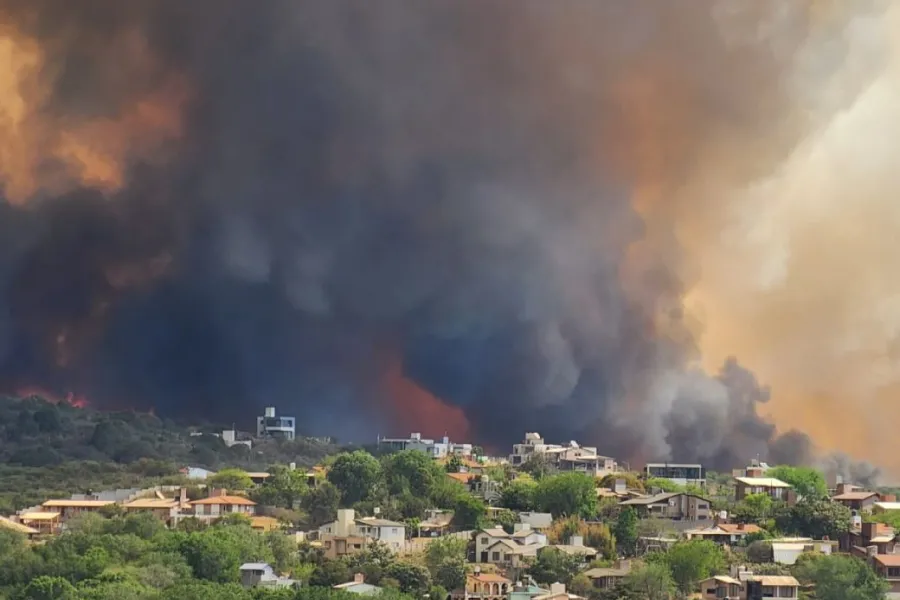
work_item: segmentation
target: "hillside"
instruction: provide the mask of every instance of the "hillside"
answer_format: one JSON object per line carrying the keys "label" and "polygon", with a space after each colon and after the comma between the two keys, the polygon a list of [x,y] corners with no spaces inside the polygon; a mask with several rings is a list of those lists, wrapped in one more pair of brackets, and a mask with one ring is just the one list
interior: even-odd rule
{"label": "hillside", "polygon": [[[173,483],[180,480],[179,469],[187,465],[204,467],[215,470],[224,466],[233,466],[251,470],[264,470],[272,464],[297,463],[298,467],[310,466],[339,449],[333,444],[304,438],[293,441],[260,441],[250,450],[243,446],[227,447],[218,437],[211,435],[192,436],[189,428],[150,414],[127,412],[109,413],[48,402],[38,396],[20,399],[0,397],[0,482],[0,511],[33,503],[48,496],[113,487],[145,486],[157,482]],[[222,428],[206,427],[206,431],[220,431]]]}

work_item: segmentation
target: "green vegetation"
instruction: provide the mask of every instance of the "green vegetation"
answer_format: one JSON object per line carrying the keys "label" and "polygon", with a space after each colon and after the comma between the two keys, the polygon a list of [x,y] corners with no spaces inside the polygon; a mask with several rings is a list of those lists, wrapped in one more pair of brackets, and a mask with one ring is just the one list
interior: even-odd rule
{"label": "green vegetation", "polygon": [[859,558],[843,555],[825,555],[810,553],[801,555],[794,569],[795,575],[801,582],[815,583],[816,600],[882,600],[889,586]]}
{"label": "green vegetation", "polygon": [[[29,545],[18,535],[0,529],[0,597],[16,600],[352,600],[355,595],[330,589],[331,585],[348,581],[362,564],[372,567],[373,577],[382,582],[397,581],[396,589],[387,590],[382,597],[394,600],[420,596],[431,588],[431,575],[427,568],[398,560],[378,546],[356,558],[356,563],[326,559],[310,547],[298,547],[292,538],[278,533],[262,534],[252,531],[246,519],[227,519],[208,527],[193,531],[168,530],[151,515],[142,514],[107,519],[97,515],[87,515],[72,522],[68,532],[40,545]],[[245,590],[239,584],[239,566],[246,562],[268,562],[278,573],[293,575],[297,580],[326,587],[305,587],[299,590]]]}
{"label": "green vegetation", "polygon": [[776,478],[791,485],[800,497],[811,501],[826,498],[828,492],[826,482],[821,472],[810,467],[802,467],[782,465],[770,468],[766,473],[766,477]]}
{"label": "green vegetation", "polygon": [[129,412],[103,413],[62,404],[56,405],[35,397],[22,399],[0,398],[0,482],[0,514],[36,504],[52,497],[63,497],[92,490],[151,486],[161,484],[180,484],[183,480],[178,470],[187,465],[216,469],[226,466],[262,471],[274,464],[294,462],[302,466],[310,466],[338,450],[336,446],[312,440],[264,441],[254,445],[252,453],[243,444],[228,448],[220,438],[212,435],[191,436],[187,429],[149,414]]}

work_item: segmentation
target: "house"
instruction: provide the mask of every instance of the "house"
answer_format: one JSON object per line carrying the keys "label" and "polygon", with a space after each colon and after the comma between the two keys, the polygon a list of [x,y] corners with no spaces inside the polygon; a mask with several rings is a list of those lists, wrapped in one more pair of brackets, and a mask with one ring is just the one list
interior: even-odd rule
{"label": "house", "polygon": [[626,578],[631,570],[631,561],[619,560],[613,568],[593,568],[583,572],[591,581],[595,589],[602,590],[608,590],[614,588]]}
{"label": "house", "polygon": [[64,522],[76,516],[87,513],[98,513],[103,508],[116,504],[113,500],[69,500],[48,500],[41,505],[43,509],[50,509],[50,512],[58,512],[60,515],[60,520]]}
{"label": "house", "polygon": [[875,514],[879,514],[894,511],[900,511],[900,502],[894,501],[880,501],[874,503],[872,512]]}
{"label": "house", "polygon": [[501,528],[482,529],[475,534],[475,562],[496,564],[507,566],[516,566],[520,564],[523,558],[535,557],[538,549],[547,545],[546,535],[533,529],[527,524],[518,523],[514,527],[514,531],[511,535]]}
{"label": "house", "polygon": [[550,584],[550,590],[547,590],[546,593],[538,595],[533,597],[532,600],[579,600],[583,597],[567,592],[565,584],[559,582]]}
{"label": "house", "polygon": [[711,504],[709,500],[696,495],[684,493],[665,493],[643,498],[634,498],[621,502],[619,506],[629,506],[634,508],[642,518],[652,517],[682,521],[706,521],[712,519]]}
{"label": "house", "polygon": [[0,517],[0,529],[8,530],[25,536],[29,539],[32,539],[40,533],[37,529],[27,526],[19,522],[17,522],[5,517]]}
{"label": "house", "polygon": [[300,583],[289,578],[281,577],[276,574],[271,566],[266,563],[246,563],[240,566],[240,577],[242,586],[246,588],[267,587],[299,587]]}
{"label": "house", "polygon": [[896,554],[878,554],[871,557],[871,564],[874,570],[882,577],[886,580],[890,587],[889,594],[900,594],[900,555]]}
{"label": "house", "polygon": [[296,429],[296,417],[276,416],[275,407],[266,407],[264,411],[264,415],[257,417],[257,437],[264,438],[277,438],[289,440],[295,439]]}
{"label": "house", "polygon": [[842,483],[838,485],[837,494],[832,497],[832,501],[839,503],[859,513],[864,512],[869,513],[873,511],[875,503],[883,499],[878,492],[862,490],[857,489],[851,485]]}
{"label": "house", "polygon": [[839,547],[841,551],[851,553],[861,557],[865,557],[869,554],[867,548],[874,547],[877,554],[890,554],[894,553],[896,533],[891,526],[881,523],[866,522],[853,527],[848,533],[841,535]]}
{"label": "house", "polygon": [[527,525],[533,530],[543,531],[551,527],[553,520],[551,513],[525,512],[520,512],[518,515],[520,523]]}
{"label": "house", "polygon": [[512,581],[500,575],[489,573],[483,573],[477,571],[466,576],[466,581],[464,589],[452,591],[450,595],[451,600],[506,600],[507,594],[512,590]]}
{"label": "house", "polygon": [[58,532],[61,524],[61,513],[52,511],[32,511],[22,513],[18,515],[19,522],[25,525],[35,529],[41,534],[50,535]]}
{"label": "house", "polygon": [[798,580],[791,576],[772,576],[768,575],[756,576],[751,575],[742,580],[744,591],[741,600],[762,600],[766,598],[793,599],[799,598],[799,584]]}
{"label": "house", "polygon": [[544,439],[536,432],[525,433],[524,443],[514,444],[512,453],[509,457],[509,463],[515,466],[520,466],[529,460],[532,456],[539,455],[546,458],[548,462],[560,470],[584,472],[596,476],[601,476],[618,471],[618,465],[614,459],[599,455],[596,447],[581,446],[573,440],[566,445],[550,444],[545,443]]}
{"label": "house", "polygon": [[582,536],[571,536],[568,544],[557,544],[545,547],[555,549],[571,556],[578,556],[582,558],[584,562],[588,562],[594,558],[598,553],[596,549],[584,545]]}
{"label": "house", "polygon": [[652,478],[667,479],[681,486],[693,485],[703,487],[706,485],[706,471],[701,464],[663,463],[648,463],[645,467],[645,473],[648,478]]}
{"label": "house", "polygon": [[422,438],[421,433],[412,433],[409,438],[386,438],[378,437],[377,441],[378,447],[391,451],[417,450],[425,453],[434,458],[443,458],[454,454],[464,457],[470,457],[473,453],[473,445],[467,443],[463,444],[451,442],[446,435],[438,442],[432,439]]}
{"label": "house", "polygon": [[267,481],[271,476],[271,474],[267,472],[247,472],[246,474],[255,485],[261,485]]}
{"label": "house", "polygon": [[380,594],[382,590],[380,587],[366,583],[364,574],[360,573],[356,573],[352,581],[332,586],[334,590],[340,590],[360,595],[364,595],[368,596]]}
{"label": "house", "polygon": [[225,490],[213,490],[211,496],[203,499],[188,502],[188,511],[182,515],[196,518],[202,521],[209,522],[233,514],[243,515],[249,518],[255,515],[256,509],[256,503],[244,497],[228,495]]}
{"label": "house", "polygon": [[757,525],[753,524],[728,524],[721,523],[707,527],[688,530],[683,533],[687,539],[706,539],[719,544],[728,545],[736,544],[742,541],[747,535],[761,532],[761,528]]}
{"label": "house", "polygon": [[774,478],[760,477],[735,477],[735,497],[736,501],[740,501],[749,495],[758,494],[765,494],[771,497],[773,500],[786,501],[790,500],[788,492],[791,490],[791,486],[783,481]]}
{"label": "house", "polygon": [[[128,513],[145,512],[153,515],[165,523],[170,524],[176,522],[180,514],[180,510],[183,505],[178,499],[168,498],[144,498],[142,499],[136,499],[123,505],[123,509]],[[188,504],[185,497],[185,505]]]}
{"label": "house", "polygon": [[280,530],[282,525],[279,520],[273,517],[265,516],[253,516],[250,520],[252,529],[259,532],[268,532]]}
{"label": "house", "polygon": [[353,535],[354,536],[331,536],[321,540],[320,542],[324,557],[331,559],[335,559],[360,553],[367,549],[370,544],[374,543],[371,539],[366,537]]}
{"label": "house", "polygon": [[191,480],[198,480],[203,481],[216,474],[215,472],[199,467],[192,467],[188,466],[179,470],[179,472]]}
{"label": "house", "polygon": [[703,600],[739,600],[743,597],[744,588],[742,582],[729,576],[719,575],[707,579],[700,582],[700,598]]}
{"label": "house", "polygon": [[[319,536],[323,543],[332,540],[336,542],[334,546],[339,555],[344,554],[336,549],[339,545],[346,549],[346,553],[365,548],[368,539],[375,540],[384,544],[395,553],[403,548],[406,536],[405,525],[401,523],[374,517],[356,518],[354,509],[339,509],[337,513],[337,520],[319,527]],[[343,540],[345,544],[340,544],[339,540]]]}
{"label": "house", "polygon": [[822,540],[814,540],[811,538],[779,538],[768,540],[772,547],[773,555],[773,563],[780,564],[791,565],[795,564],[798,557],[805,552],[816,552],[829,555],[837,552],[838,548],[838,541]]}
{"label": "house", "polygon": [[433,509],[426,511],[426,519],[420,522],[418,526],[418,537],[423,537],[427,538],[440,537],[449,533],[453,515],[452,511]]}

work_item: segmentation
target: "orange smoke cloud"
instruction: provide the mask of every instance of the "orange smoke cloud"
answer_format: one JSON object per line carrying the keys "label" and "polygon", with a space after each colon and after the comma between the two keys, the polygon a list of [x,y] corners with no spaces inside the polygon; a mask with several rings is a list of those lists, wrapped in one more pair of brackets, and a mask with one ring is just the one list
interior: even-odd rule
{"label": "orange smoke cloud", "polygon": [[393,410],[393,415],[398,428],[402,428],[404,432],[417,431],[427,436],[436,437],[447,435],[454,440],[467,440],[469,432],[469,423],[461,408],[450,406],[404,375],[402,361],[394,360],[383,376],[382,389]]}
{"label": "orange smoke cloud", "polygon": [[[48,106],[56,75],[47,63],[44,50],[37,42],[0,23],[0,180],[5,198],[11,203],[22,204],[39,193],[60,194],[76,186],[88,187],[106,193],[114,192],[124,185],[128,168],[135,162],[160,160],[167,141],[178,139],[182,130],[182,107],[188,98],[188,87],[184,79],[177,75],[162,76],[160,84],[128,101],[112,116],[89,118],[54,115]],[[103,52],[121,52],[131,71],[127,75],[137,82],[149,77],[160,68],[149,54],[142,38],[134,33],[123,36]]]}

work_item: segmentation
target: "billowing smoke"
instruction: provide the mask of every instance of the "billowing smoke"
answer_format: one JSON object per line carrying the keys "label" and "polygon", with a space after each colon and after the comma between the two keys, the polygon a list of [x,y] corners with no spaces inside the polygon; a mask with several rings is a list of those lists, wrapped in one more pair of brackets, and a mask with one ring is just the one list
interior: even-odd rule
{"label": "billowing smoke", "polygon": [[[322,1],[154,0],[0,0],[0,134],[0,172],[7,205],[0,204],[0,369],[5,388],[34,385],[81,393],[100,406],[154,407],[158,414],[248,420],[263,404],[296,414],[306,429],[365,439],[411,427],[439,435],[446,430],[500,448],[532,429],[550,438],[589,441],[624,459],[702,460],[712,467],[730,467],[756,456],[807,461],[817,451],[801,432],[780,436],[760,410],[783,403],[730,355],[793,352],[801,332],[811,347],[824,348],[851,324],[826,321],[836,297],[791,296],[784,312],[775,291],[756,315],[720,302],[735,290],[758,289],[744,260],[707,273],[708,262],[728,259],[727,244],[757,236],[734,221],[787,226],[762,183],[785,174],[793,156],[854,103],[885,70],[890,16],[877,0],[548,2],[542,0]],[[842,240],[804,233],[804,251],[837,257]],[[838,428],[852,397],[827,405]],[[797,389],[810,411],[818,410],[804,374]],[[823,382],[840,377],[835,361],[821,364]],[[810,291],[835,280],[822,264]],[[796,190],[786,183],[774,191],[789,205]],[[795,266],[786,287],[801,286],[805,271]],[[753,366],[780,385],[791,376]],[[778,419],[804,430],[803,417]],[[818,431],[828,450],[840,444]]]}

